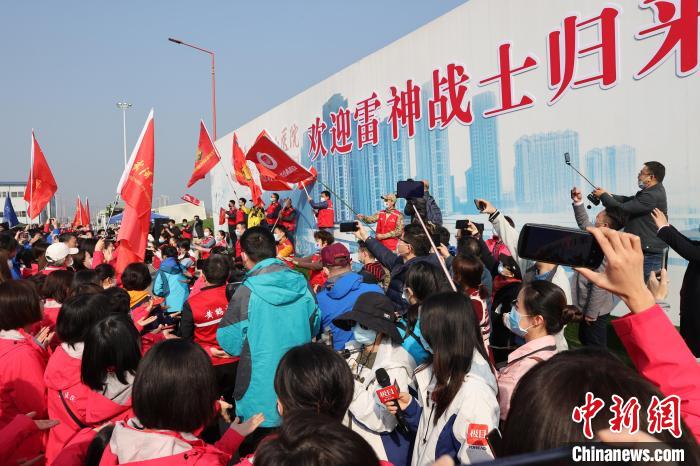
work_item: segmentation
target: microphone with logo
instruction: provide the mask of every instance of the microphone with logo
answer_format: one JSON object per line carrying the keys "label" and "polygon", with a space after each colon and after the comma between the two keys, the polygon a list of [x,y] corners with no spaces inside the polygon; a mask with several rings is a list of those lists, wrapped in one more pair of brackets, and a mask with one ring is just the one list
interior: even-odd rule
{"label": "microphone with logo", "polygon": [[399,391],[396,385],[392,384],[389,376],[387,372],[384,368],[380,368],[375,371],[376,381],[382,388],[376,391],[378,398],[383,404],[390,402],[397,408],[397,412],[395,415],[397,422],[396,430],[404,436],[409,436],[409,430],[406,423],[405,415],[398,402],[399,396]]}

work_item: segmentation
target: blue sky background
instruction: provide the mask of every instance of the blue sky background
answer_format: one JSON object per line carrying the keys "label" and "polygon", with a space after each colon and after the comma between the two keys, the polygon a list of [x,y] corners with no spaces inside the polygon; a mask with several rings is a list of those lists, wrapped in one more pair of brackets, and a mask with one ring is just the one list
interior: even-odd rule
{"label": "blue sky background", "polygon": [[[33,127],[59,184],[58,200],[72,216],[75,196],[88,196],[94,211],[112,200],[123,165],[121,113],[114,103],[123,99],[135,105],[127,113],[127,150],[129,155],[150,108],[155,107],[156,139],[156,169],[154,198],[165,193],[173,203],[183,194],[192,169],[200,117],[211,128],[209,55],[166,41],[171,36],[216,51],[218,134],[222,135],[334,73],[456,7],[465,0],[390,0],[218,1],[177,2],[128,0],[117,2],[11,2],[0,9],[0,152],[2,159],[2,180],[27,180],[31,131]],[[209,204],[209,179],[200,182],[188,191]]]}

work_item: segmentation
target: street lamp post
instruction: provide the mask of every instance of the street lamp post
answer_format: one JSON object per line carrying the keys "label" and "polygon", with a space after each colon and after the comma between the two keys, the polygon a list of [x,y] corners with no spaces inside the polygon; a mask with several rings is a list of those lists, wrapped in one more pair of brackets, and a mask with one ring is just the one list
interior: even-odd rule
{"label": "street lamp post", "polygon": [[174,38],[168,38],[169,41],[177,44],[186,46],[206,53],[211,56],[211,63],[212,85],[212,103],[213,125],[213,133],[214,139],[216,142],[217,136],[216,109],[215,70],[215,53],[212,51],[190,44]]}
{"label": "street lamp post", "polygon": [[126,135],[126,110],[132,107],[132,104],[124,102],[117,102],[117,107],[121,109],[123,114],[123,149],[124,165],[126,169],[127,163],[127,158]]}

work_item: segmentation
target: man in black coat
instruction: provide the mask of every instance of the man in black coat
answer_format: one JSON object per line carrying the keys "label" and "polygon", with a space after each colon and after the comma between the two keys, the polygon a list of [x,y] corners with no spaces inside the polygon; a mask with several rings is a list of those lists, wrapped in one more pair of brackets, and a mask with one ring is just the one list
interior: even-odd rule
{"label": "man in black coat", "polygon": [[424,196],[421,198],[414,198],[408,199],[404,209],[404,215],[410,216],[412,223],[420,224],[417,218],[413,205],[426,223],[430,222],[435,225],[442,225],[443,222],[441,209],[437,204],[435,200],[429,192],[429,184],[428,180],[422,180],[424,187]]}
{"label": "man in black coat", "polygon": [[667,217],[659,209],[655,209],[651,215],[658,229],[658,237],[662,240],[683,258],[689,261],[683,280],[680,293],[680,332],[686,343],[696,358],[700,357],[700,311],[698,307],[700,300],[700,241],[693,241],[689,239],[668,223]]}
{"label": "man in black coat", "polygon": [[431,246],[428,238],[420,225],[414,224],[406,225],[395,252],[388,249],[377,239],[370,237],[365,227],[360,224],[358,230],[354,233],[357,239],[363,241],[370,252],[383,266],[390,270],[391,281],[385,293],[402,313],[407,308],[408,304],[402,297],[403,289],[407,271],[412,264],[425,261],[439,267],[441,267],[436,255],[430,253]]}
{"label": "man in black coat", "polygon": [[604,188],[598,188],[592,193],[600,198],[606,208],[615,207],[620,209],[627,217],[625,225],[625,232],[639,236],[644,254],[644,276],[645,282],[652,271],[657,271],[661,269],[667,245],[657,237],[657,228],[650,214],[656,207],[667,216],[667,202],[665,189],[662,183],[665,176],[665,167],[659,162],[651,161],[644,164],[637,177],[640,190],[633,196],[623,196],[608,193]]}

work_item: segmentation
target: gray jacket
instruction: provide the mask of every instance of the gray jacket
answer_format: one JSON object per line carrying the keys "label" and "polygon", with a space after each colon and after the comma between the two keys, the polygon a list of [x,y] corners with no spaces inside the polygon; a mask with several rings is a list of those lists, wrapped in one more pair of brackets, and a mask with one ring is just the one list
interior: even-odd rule
{"label": "gray jacket", "polygon": [[[610,313],[619,301],[619,298],[612,293],[596,286],[580,274],[574,271],[571,281],[572,300],[574,305],[580,309],[586,317],[596,318]],[[585,229],[590,226],[594,226],[589,219],[585,207],[582,202],[580,205],[573,204],[574,215],[579,228]],[[605,260],[595,271],[600,273],[605,270],[606,262]]]}
{"label": "gray jacket", "polygon": [[667,246],[657,235],[658,229],[654,220],[650,215],[654,208],[659,208],[668,217],[667,202],[665,188],[661,182],[651,187],[640,190],[633,196],[612,195],[607,193],[601,196],[601,201],[605,207],[616,207],[622,210],[627,217],[625,231],[640,237],[642,248],[645,253],[662,253]]}

